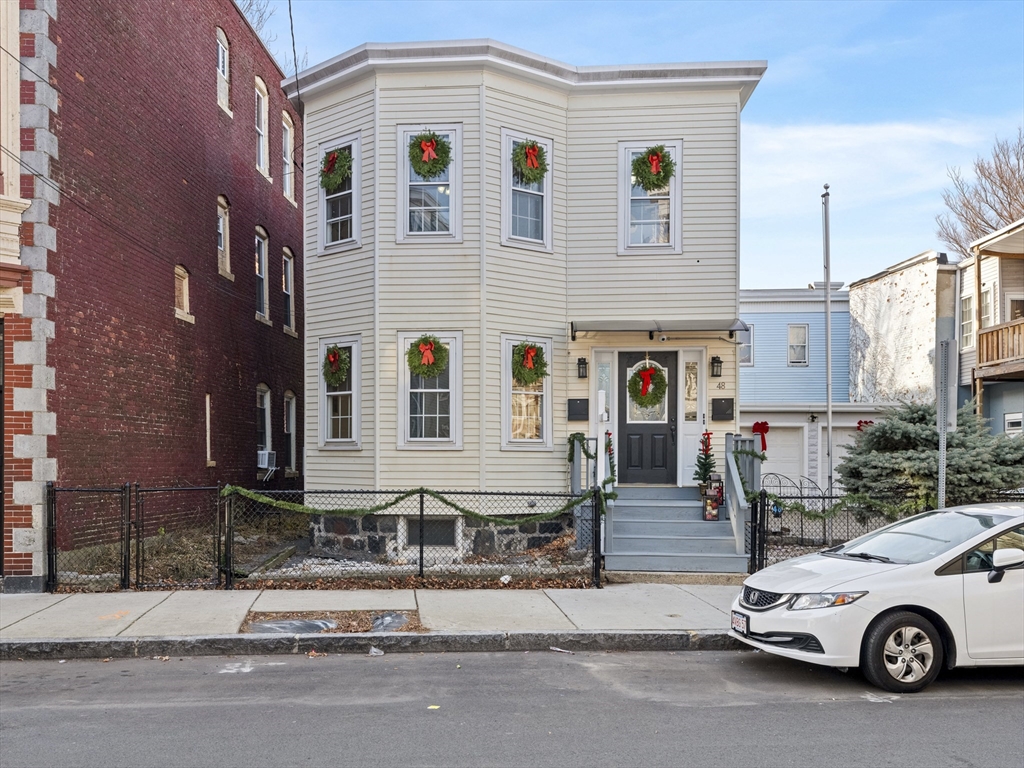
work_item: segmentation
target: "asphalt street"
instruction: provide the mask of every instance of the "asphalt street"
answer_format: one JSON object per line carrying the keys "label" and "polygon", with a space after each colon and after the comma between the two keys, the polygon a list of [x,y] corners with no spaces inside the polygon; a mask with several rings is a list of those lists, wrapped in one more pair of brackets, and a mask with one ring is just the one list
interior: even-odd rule
{"label": "asphalt street", "polygon": [[824,766],[939,766],[1020,767],[1024,761],[1024,668],[948,672],[922,694],[898,697],[873,688],[858,675],[793,662],[756,652],[690,652],[672,653],[487,653],[363,656],[150,659],[5,662],[0,665],[0,764],[7,768],[38,766],[246,766]]}

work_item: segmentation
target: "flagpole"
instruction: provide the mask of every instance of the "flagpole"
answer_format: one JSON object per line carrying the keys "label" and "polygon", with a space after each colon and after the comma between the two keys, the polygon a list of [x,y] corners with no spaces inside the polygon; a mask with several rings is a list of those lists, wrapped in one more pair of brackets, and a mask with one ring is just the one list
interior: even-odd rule
{"label": "flagpole", "polygon": [[832,428],[833,417],[832,408],[832,369],[831,306],[830,253],[829,184],[824,184],[825,192],[821,195],[823,208],[823,234],[825,301],[825,340],[826,372],[826,440],[828,465],[827,484],[828,492],[831,493],[833,484],[833,473]]}

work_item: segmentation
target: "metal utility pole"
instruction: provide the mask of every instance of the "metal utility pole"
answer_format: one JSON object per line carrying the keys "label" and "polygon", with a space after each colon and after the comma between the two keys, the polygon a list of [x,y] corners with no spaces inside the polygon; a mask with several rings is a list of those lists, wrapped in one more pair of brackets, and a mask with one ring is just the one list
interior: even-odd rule
{"label": "metal utility pole", "polygon": [[946,503],[946,486],[947,434],[957,429],[957,375],[959,369],[957,351],[954,341],[944,339],[938,341],[936,353],[936,398],[937,426],[939,441],[937,490],[937,508],[944,508]]}
{"label": "metal utility pole", "polygon": [[825,340],[826,372],[826,439],[828,467],[827,486],[830,493],[833,486],[832,414],[832,368],[831,307],[830,253],[829,184],[824,184],[825,192],[821,195],[823,208],[823,244],[825,295]]}

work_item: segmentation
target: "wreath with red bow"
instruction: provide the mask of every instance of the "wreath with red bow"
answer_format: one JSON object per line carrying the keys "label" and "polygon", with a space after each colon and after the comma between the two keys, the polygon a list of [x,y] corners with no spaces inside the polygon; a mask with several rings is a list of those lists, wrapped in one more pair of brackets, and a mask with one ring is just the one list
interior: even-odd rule
{"label": "wreath with red bow", "polygon": [[330,194],[340,188],[351,175],[352,165],[352,157],[348,151],[335,149],[324,153],[320,169],[320,185]]}
{"label": "wreath with red bow", "polygon": [[544,147],[535,141],[515,142],[512,153],[512,165],[514,170],[525,183],[532,184],[541,182],[545,177],[548,169]]}
{"label": "wreath with red bow", "polygon": [[647,366],[639,368],[633,373],[628,382],[627,387],[631,399],[640,407],[653,407],[661,404],[665,397],[667,390],[667,380],[663,371],[656,366],[648,364]]}
{"label": "wreath with red bow", "polygon": [[632,174],[635,179],[635,183],[648,192],[661,189],[668,185],[674,174],[675,164],[664,145],[659,145],[648,149],[641,155],[634,159],[632,166]]}
{"label": "wreath with red bow", "polygon": [[423,335],[413,342],[407,352],[407,361],[410,371],[414,374],[426,378],[433,378],[443,373],[448,364],[449,356],[448,348],[434,335]]}
{"label": "wreath with red bow", "polygon": [[449,167],[451,156],[451,146],[449,140],[431,131],[421,133],[413,136],[409,143],[408,153],[412,168],[421,178],[428,180],[440,176]]}
{"label": "wreath with red bow", "polygon": [[341,387],[347,378],[350,368],[350,355],[349,351],[333,344],[325,351],[322,367],[322,373],[326,384],[330,387]]}
{"label": "wreath with red bow", "polygon": [[525,341],[518,344],[513,348],[512,359],[512,372],[514,381],[523,386],[530,386],[548,375],[548,370],[544,350],[540,345]]}

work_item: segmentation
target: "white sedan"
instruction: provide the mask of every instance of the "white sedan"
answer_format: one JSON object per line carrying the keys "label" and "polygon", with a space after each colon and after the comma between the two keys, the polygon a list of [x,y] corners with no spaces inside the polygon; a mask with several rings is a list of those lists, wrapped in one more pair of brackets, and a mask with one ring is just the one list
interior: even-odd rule
{"label": "white sedan", "polygon": [[918,692],[935,679],[941,668],[1024,664],[1024,504],[982,504],[926,512],[889,525],[842,545],[773,565],[750,576],[732,606],[732,636],[759,649],[795,659],[839,668],[860,667],[869,681],[886,690],[902,693]]}

